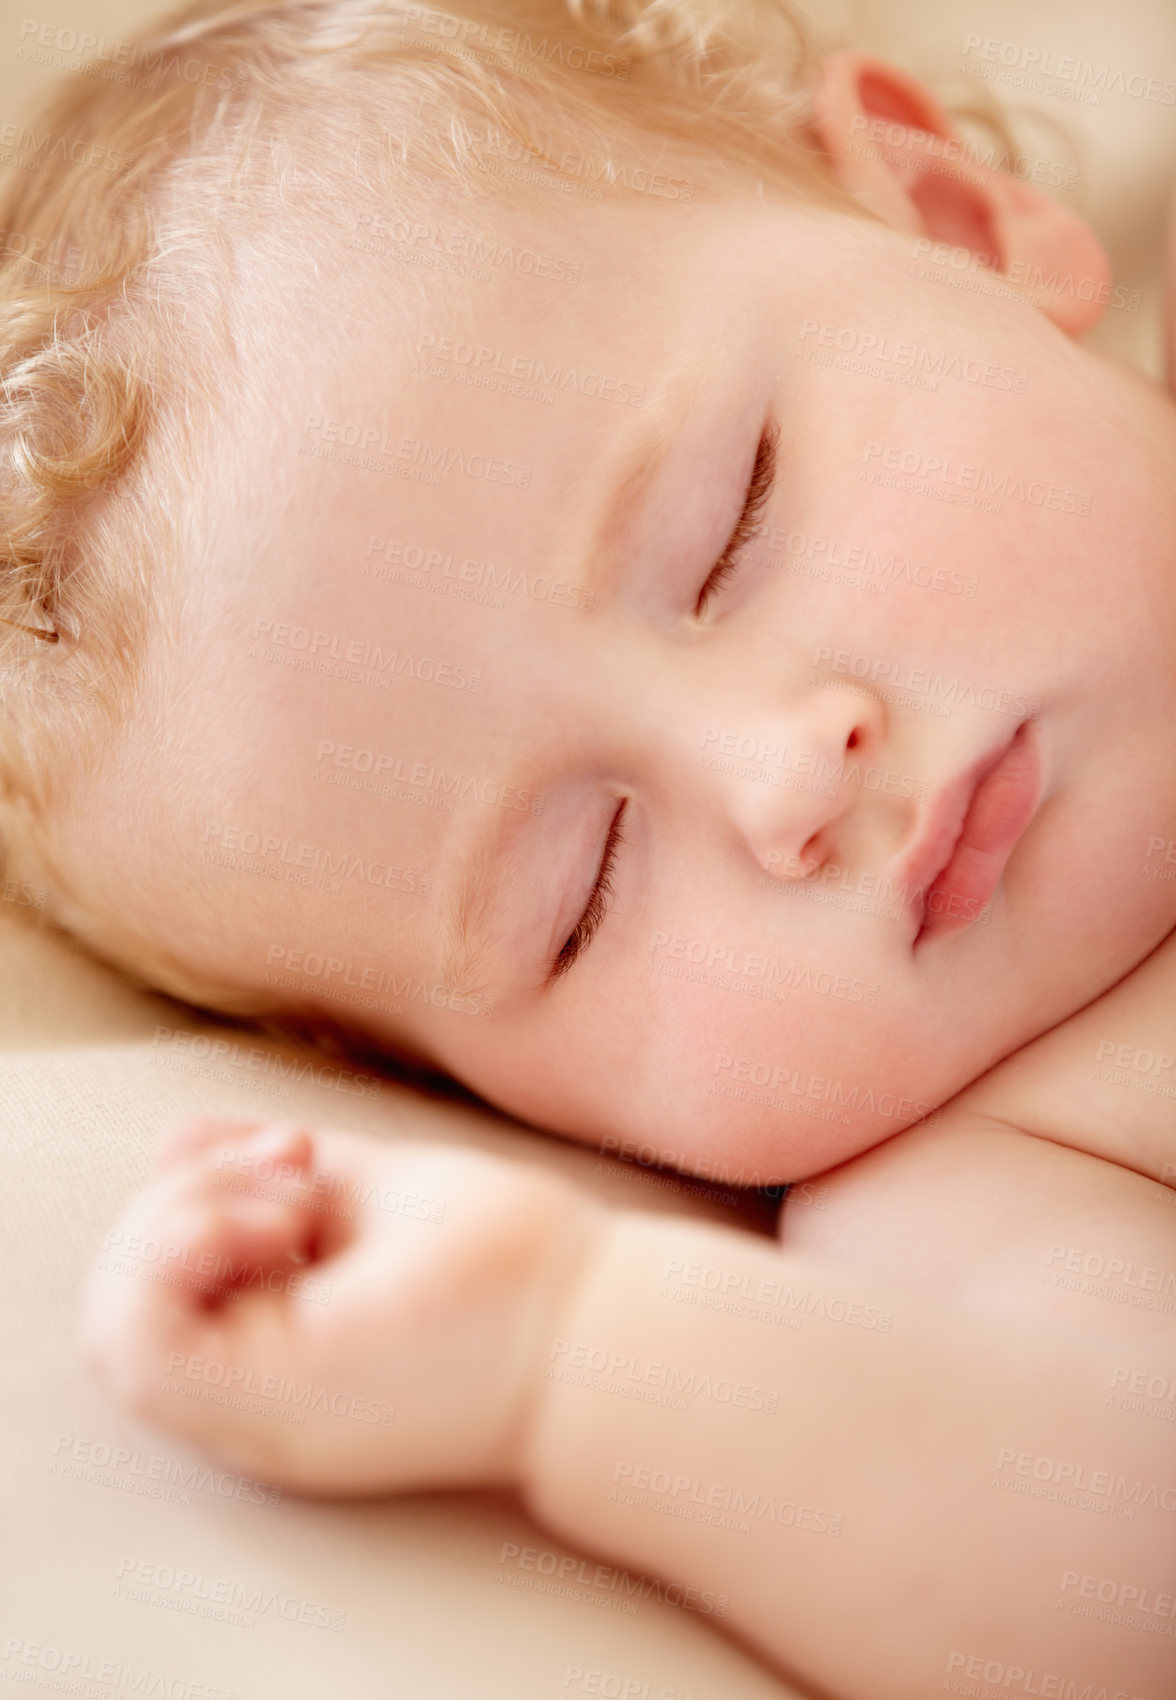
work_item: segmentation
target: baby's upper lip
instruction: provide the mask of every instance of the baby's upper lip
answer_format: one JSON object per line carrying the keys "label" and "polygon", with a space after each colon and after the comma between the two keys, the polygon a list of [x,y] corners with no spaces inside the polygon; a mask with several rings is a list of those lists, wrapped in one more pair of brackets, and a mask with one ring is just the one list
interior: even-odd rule
{"label": "baby's upper lip", "polygon": [[916,839],[903,864],[906,889],[917,892],[926,890],[946,865],[960,836],[968,808],[982,779],[1000,759],[1007,745],[1002,745],[998,750],[988,752],[935,794],[923,816]]}
{"label": "baby's upper lip", "polygon": [[1019,724],[1013,734],[970,764],[963,772],[943,786],[932,799],[920,822],[914,843],[899,862],[903,890],[921,924],[927,894],[937,877],[947,866],[961,837],[968,813],[979,787],[1007,754],[1020,730]]}

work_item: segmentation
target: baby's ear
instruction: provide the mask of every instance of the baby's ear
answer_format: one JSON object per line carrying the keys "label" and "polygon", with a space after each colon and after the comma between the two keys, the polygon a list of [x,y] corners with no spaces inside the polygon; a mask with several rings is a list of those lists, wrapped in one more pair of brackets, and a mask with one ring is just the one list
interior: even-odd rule
{"label": "baby's ear", "polygon": [[837,52],[824,61],[814,92],[813,131],[838,181],[867,208],[898,230],[970,250],[995,270],[1021,283],[1050,319],[1071,336],[1083,333],[1097,321],[1110,294],[1111,266],[1103,246],[1084,222],[1023,180],[982,164],[937,100],[918,80],[884,61],[853,52]]}

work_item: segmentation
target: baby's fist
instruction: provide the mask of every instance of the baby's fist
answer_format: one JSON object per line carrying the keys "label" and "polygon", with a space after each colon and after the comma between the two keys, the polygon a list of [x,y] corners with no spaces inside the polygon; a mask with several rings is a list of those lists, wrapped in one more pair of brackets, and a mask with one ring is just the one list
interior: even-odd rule
{"label": "baby's fist", "polygon": [[357,1136],[243,1122],[193,1121],[173,1130],[164,1143],[159,1177],[131,1203],[85,1280],[82,1333],[86,1358],[113,1397],[145,1419],[255,1475],[307,1493],[339,1494],[513,1483],[517,1479],[528,1414],[561,1303],[593,1246],[602,1213],[592,1201],[549,1172],[458,1147],[381,1143]]}

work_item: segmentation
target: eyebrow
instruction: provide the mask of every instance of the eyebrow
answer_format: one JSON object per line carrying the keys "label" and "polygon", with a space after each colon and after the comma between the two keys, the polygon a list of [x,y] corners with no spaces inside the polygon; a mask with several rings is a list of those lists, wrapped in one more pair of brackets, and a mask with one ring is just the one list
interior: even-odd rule
{"label": "eyebrow", "polygon": [[[634,512],[639,509],[678,438],[682,426],[690,414],[706,374],[707,364],[701,357],[679,368],[671,399],[659,418],[628,441],[619,457],[607,510],[592,532],[582,574],[576,581],[592,592],[594,600],[613,584],[622,564],[621,540]],[[509,848],[530,817],[528,813],[507,813],[496,819],[487,834],[477,836],[460,857],[456,899],[442,923],[442,979],[456,991],[481,991],[486,977],[486,955],[474,948],[501,896]]]}
{"label": "eyebrow", "polygon": [[693,408],[708,368],[700,360],[680,369],[672,396],[662,416],[628,442],[619,460],[610,505],[591,534],[582,582],[597,594],[609,585],[620,563],[620,541],[633,514],[639,508],[667,458]]}
{"label": "eyebrow", "polygon": [[481,992],[486,975],[485,957],[474,954],[475,940],[485,933],[487,919],[499,900],[510,846],[530,817],[529,812],[497,811],[489,833],[477,835],[460,858],[456,900],[443,921],[441,974],[444,985],[461,994]]}

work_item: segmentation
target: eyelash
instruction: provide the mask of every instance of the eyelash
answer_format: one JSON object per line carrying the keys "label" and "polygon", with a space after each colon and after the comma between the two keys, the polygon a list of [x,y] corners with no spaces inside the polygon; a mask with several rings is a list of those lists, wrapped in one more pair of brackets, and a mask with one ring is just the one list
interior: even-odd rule
{"label": "eyelash", "polygon": [[712,569],[701,589],[695,607],[696,615],[701,616],[705,611],[711,597],[735,569],[739,552],[754,533],[760,512],[771,491],[774,479],[779,428],[773,424],[765,429],[760,439],[743,509],[735,528],[719,560]]}
{"label": "eyelash", "polygon": [[567,972],[591,940],[605,915],[605,898],[612,895],[611,874],[615,865],[617,849],[623,838],[620,823],[626,805],[623,801],[614,817],[607,836],[599,872],[583,914],[561,949],[551,970],[550,979],[554,981]]}
{"label": "eyelash", "polygon": [[[771,491],[774,482],[779,427],[773,423],[761,435],[742,511],[720,559],[711,570],[698,596],[695,611],[700,616],[718,587],[735,569],[737,555],[753,534],[762,508]],[[568,971],[591,941],[606,914],[605,899],[613,893],[611,882],[618,846],[624,841],[620,823],[626,804],[622,803],[613,820],[606,841],[598,875],[582,916],[561,949],[550,971],[549,982],[554,982]]]}

